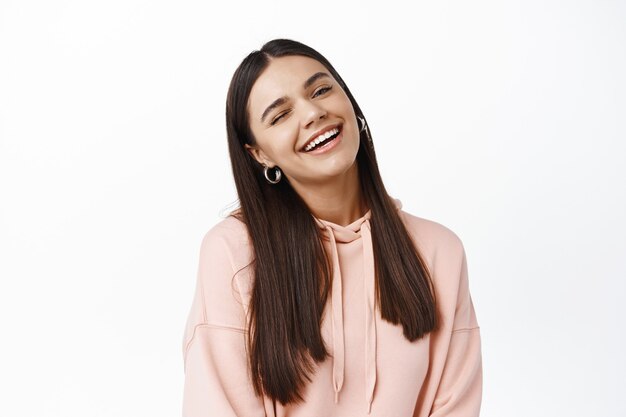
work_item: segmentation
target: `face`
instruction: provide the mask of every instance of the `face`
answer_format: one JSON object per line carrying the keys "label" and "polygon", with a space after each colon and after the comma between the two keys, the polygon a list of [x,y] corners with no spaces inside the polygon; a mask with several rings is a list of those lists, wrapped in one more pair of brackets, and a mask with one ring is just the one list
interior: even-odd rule
{"label": "face", "polygon": [[[359,147],[359,132],[355,114],[351,102],[339,84],[322,64],[312,58],[300,56],[274,57],[252,87],[248,103],[250,126],[257,143],[255,147],[246,144],[246,148],[257,161],[270,167],[278,166],[294,186],[302,186],[325,183],[336,180],[342,176],[354,165]],[[326,138],[310,150],[307,146],[313,139]]]}

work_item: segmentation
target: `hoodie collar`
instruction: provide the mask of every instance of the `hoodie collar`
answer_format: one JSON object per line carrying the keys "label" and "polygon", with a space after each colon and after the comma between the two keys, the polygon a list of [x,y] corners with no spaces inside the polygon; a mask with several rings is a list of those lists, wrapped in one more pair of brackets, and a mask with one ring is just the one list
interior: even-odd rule
{"label": "hoodie collar", "polygon": [[[375,281],[375,267],[370,223],[371,213],[371,208],[360,218],[348,225],[343,226],[314,217],[317,225],[326,232],[322,234],[324,239],[330,241],[333,272],[331,300],[331,314],[333,354],[333,364],[332,377],[335,394],[335,404],[338,402],[344,379],[344,370],[345,360],[343,310],[342,281],[337,248],[337,242],[348,243],[363,237],[363,252],[365,291],[365,353],[365,397],[367,413],[370,415],[377,375],[376,364],[376,344],[377,340],[376,325]],[[398,211],[402,206],[400,199],[392,198],[394,205]]]}

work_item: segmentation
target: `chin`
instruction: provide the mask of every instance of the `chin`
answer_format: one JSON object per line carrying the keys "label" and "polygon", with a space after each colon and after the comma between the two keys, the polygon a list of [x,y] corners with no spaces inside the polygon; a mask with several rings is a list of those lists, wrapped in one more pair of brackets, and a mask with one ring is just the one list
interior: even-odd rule
{"label": "chin", "polygon": [[345,174],[349,172],[351,168],[356,167],[356,154],[351,157],[340,157],[329,159],[315,169],[319,172],[319,177],[334,178]]}

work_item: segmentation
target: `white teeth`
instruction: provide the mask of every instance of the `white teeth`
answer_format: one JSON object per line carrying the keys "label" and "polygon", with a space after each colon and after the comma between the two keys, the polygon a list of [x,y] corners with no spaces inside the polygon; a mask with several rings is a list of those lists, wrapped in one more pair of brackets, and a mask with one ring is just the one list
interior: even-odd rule
{"label": "white teeth", "polygon": [[334,128],[329,131],[323,134],[319,135],[316,139],[312,141],[305,147],[305,151],[308,151],[320,143],[324,141],[340,131],[336,128]]}

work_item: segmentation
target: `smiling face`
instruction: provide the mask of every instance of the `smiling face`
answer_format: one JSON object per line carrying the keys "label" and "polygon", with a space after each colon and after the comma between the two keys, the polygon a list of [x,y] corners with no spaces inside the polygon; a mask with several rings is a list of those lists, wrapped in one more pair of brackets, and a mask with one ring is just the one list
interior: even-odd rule
{"label": "smiling face", "polygon": [[[302,56],[286,56],[273,58],[252,87],[247,106],[251,130],[256,140],[256,146],[244,145],[257,161],[270,167],[279,166],[283,173],[295,187],[325,183],[335,180],[344,175],[351,168],[355,168],[355,162],[360,143],[356,116],[350,100],[339,84],[322,64],[314,59]],[[321,142],[311,149],[310,144],[316,140]]]}

